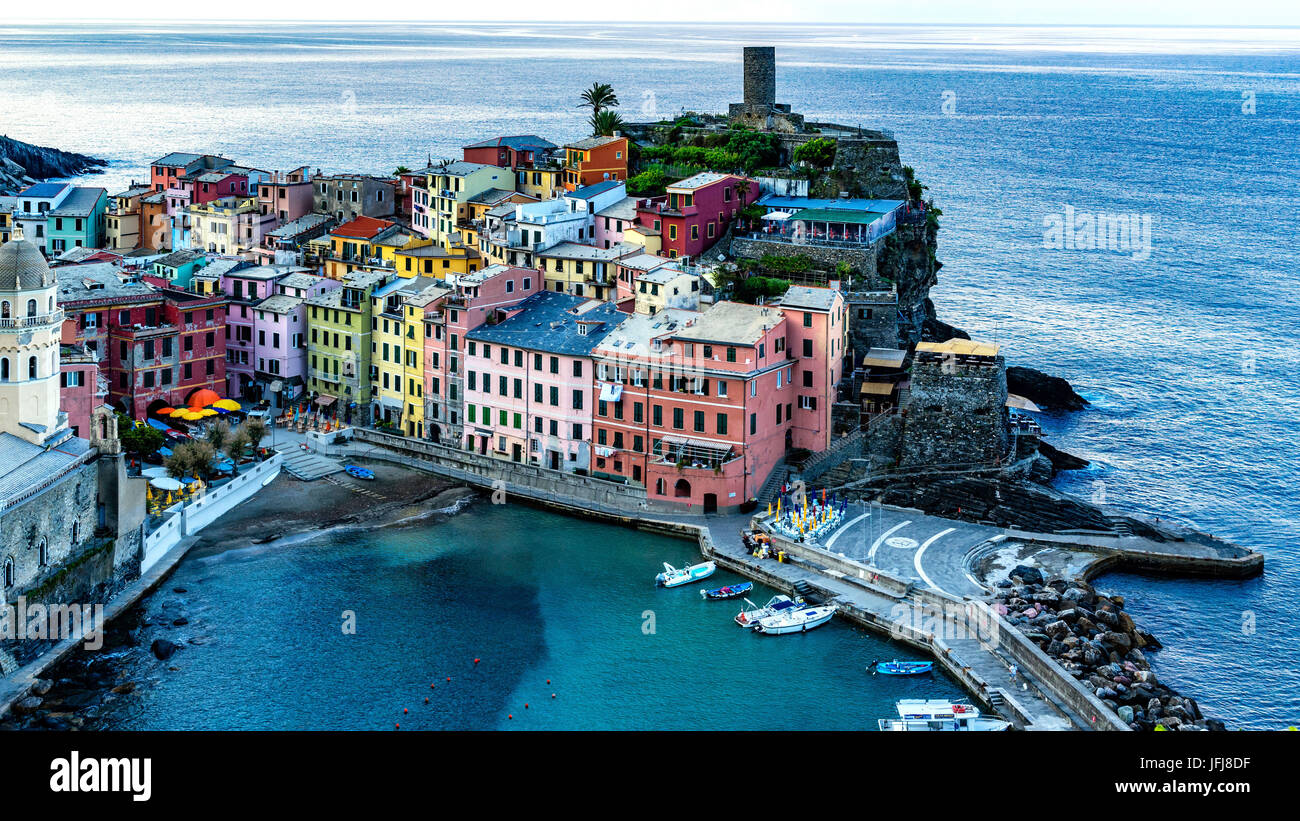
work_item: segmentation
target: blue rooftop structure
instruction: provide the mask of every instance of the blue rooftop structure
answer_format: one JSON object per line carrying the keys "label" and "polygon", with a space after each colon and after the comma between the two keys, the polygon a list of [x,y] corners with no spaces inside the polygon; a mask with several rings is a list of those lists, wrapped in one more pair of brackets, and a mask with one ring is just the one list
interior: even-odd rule
{"label": "blue rooftop structure", "polygon": [[35,183],[19,192],[19,197],[46,198],[55,197],[69,185],[68,183],[49,182]]}
{"label": "blue rooftop structure", "polygon": [[564,196],[577,199],[589,199],[616,188],[624,184],[624,182],[619,180],[607,180],[580,188]]}
{"label": "blue rooftop structure", "polygon": [[900,200],[868,199],[850,199],[844,198],[832,199],[814,198],[769,194],[759,199],[756,204],[767,209],[789,211],[805,209],[820,209],[874,213],[888,213],[906,205],[906,201]]}
{"label": "blue rooftop structure", "polygon": [[558,292],[544,291],[530,296],[517,306],[518,313],[495,325],[483,325],[465,335],[467,339],[549,353],[577,356],[587,355],[627,317],[611,302],[597,302],[578,314],[579,307],[595,302],[589,299]]}

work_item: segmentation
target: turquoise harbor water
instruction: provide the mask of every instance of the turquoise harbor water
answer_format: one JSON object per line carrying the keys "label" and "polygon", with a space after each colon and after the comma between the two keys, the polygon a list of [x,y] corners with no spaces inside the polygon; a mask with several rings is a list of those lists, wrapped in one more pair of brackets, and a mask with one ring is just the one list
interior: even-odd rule
{"label": "turquoise harbor water", "polygon": [[[140,653],[126,666],[129,679],[145,681],[131,698],[108,703],[101,725],[121,729],[391,729],[399,721],[404,729],[873,729],[900,697],[961,697],[957,684],[936,674],[907,680],[866,674],[871,660],[911,656],[906,649],[837,620],[808,634],[765,638],[733,624],[740,602],[705,602],[694,588],[662,590],[652,583],[664,560],[679,565],[699,555],[693,543],[572,519],[519,506],[479,503],[448,519],[371,531],[337,530],[316,539],[190,555],[149,606],[157,614],[182,606],[190,624],[160,633],[186,646],[164,666]],[[342,631],[344,611],[355,613],[356,635]],[[719,570],[717,585],[740,579]],[[762,603],[774,592],[765,589],[750,597]]]}
{"label": "turquoise harbor water", "polygon": [[[944,212],[938,257],[945,263],[933,296],[942,318],[1003,345],[1009,361],[1067,376],[1094,405],[1086,412],[1043,420],[1055,444],[1093,460],[1091,469],[1065,479],[1067,489],[1155,515],[1175,518],[1264,551],[1268,573],[1246,582],[1189,582],[1114,575],[1105,583],[1129,596],[1129,610],[1169,646],[1155,657],[1156,671],[1235,727],[1277,727],[1300,719],[1300,622],[1294,604],[1300,583],[1300,504],[1297,494],[1300,333],[1294,241],[1300,173],[1300,33],[1294,30],[959,27],[520,25],[67,27],[44,30],[0,25],[0,98],[10,136],[109,158],[108,187],[141,177],[149,160],[172,150],[220,152],[261,168],[389,171],[455,153],[460,145],[492,134],[539,133],[558,141],[584,133],[575,95],[595,79],[615,85],[627,119],[656,119],[687,110],[718,111],[741,97],[740,46],[770,43],[778,48],[778,98],[814,118],[889,129]],[[209,674],[246,695],[226,707],[254,726],[280,726],[267,698],[311,727],[370,721],[369,710],[346,721],[321,706],[353,686],[379,714],[407,689],[378,687],[385,675],[403,683],[427,674],[413,652],[414,634],[364,658],[372,677],[307,643],[316,625],[285,605],[269,681],[302,685],[297,692],[229,674],[215,661]],[[570,613],[538,586],[499,635],[519,643],[511,687],[476,715],[490,720],[558,664],[585,665],[546,639],[553,664],[539,663],[543,637],[584,615],[601,626],[634,622],[642,602],[588,567],[559,569],[528,550],[529,529],[508,531],[478,551],[506,551],[539,573],[570,573],[571,594],[595,611]],[[378,551],[347,543],[225,562],[249,580],[244,593],[288,587],[333,597],[354,564],[321,560],[331,551],[354,552],[385,572],[373,589],[417,619],[435,596],[450,596],[441,612],[473,614],[482,601],[415,576],[385,542]],[[627,638],[640,655],[621,696],[528,716],[536,723],[568,711],[569,726],[627,726],[605,716],[631,716],[643,726],[669,726],[719,669],[707,661],[685,663],[658,645]],[[1069,206],[1085,212],[1137,214],[1152,219],[1151,256],[1043,249],[1043,220]],[[755,714],[764,726],[837,721],[856,725],[878,709],[846,717],[743,696],[692,722]],[[768,657],[822,644],[837,654],[848,630],[839,625],[791,645],[742,654],[741,664],[771,664],[776,679],[799,667]],[[192,726],[178,694],[133,720],[151,726]],[[617,564],[645,538],[615,530],[595,556]],[[448,568],[482,581],[504,571],[470,551]],[[231,592],[232,619],[256,616],[245,599]],[[213,586],[218,587],[227,568],[212,564]],[[595,643],[584,657],[604,657],[607,648]],[[739,691],[749,680],[723,677]]]}

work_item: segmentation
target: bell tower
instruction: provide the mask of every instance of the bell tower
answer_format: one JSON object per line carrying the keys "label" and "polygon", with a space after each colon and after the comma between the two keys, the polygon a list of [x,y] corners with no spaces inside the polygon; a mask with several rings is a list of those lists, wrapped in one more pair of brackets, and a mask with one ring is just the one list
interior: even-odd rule
{"label": "bell tower", "polygon": [[68,434],[67,420],[60,407],[60,342],[63,311],[56,304],[56,278],[36,245],[18,238],[0,246],[0,430],[41,446],[54,445]]}

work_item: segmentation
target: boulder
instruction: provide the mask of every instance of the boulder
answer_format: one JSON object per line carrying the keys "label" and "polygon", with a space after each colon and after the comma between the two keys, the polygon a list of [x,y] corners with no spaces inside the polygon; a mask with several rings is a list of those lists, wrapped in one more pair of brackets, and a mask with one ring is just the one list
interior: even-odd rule
{"label": "boulder", "polygon": [[53,686],[53,682],[47,679],[37,678],[31,688],[31,693],[38,696],[44,696],[50,691]]}
{"label": "boulder", "polygon": [[112,692],[120,695],[132,693],[135,690],[136,686],[135,682],[126,682],[112,688]]}
{"label": "boulder", "polygon": [[44,702],[42,698],[38,696],[29,696],[13,703],[11,710],[17,715],[30,715],[40,708]]}
{"label": "boulder", "polygon": [[1026,398],[1043,409],[1075,411],[1087,407],[1088,401],[1075,392],[1067,380],[1047,374],[1036,369],[1020,366],[1011,366],[1006,369],[1007,391]]}
{"label": "boulder", "polygon": [[1009,575],[1013,578],[1017,577],[1023,582],[1028,585],[1041,585],[1044,581],[1044,577],[1041,571],[1036,568],[1025,565],[1017,565]]}
{"label": "boulder", "polygon": [[151,650],[155,657],[163,661],[167,660],[179,649],[178,645],[165,639],[155,639],[151,646]]}
{"label": "boulder", "polygon": [[1135,716],[1134,715],[1134,709],[1130,706],[1125,705],[1118,708],[1117,713],[1121,721],[1122,721],[1126,724],[1133,724]]}
{"label": "boulder", "polygon": [[185,617],[181,617],[173,620],[172,624],[175,626],[183,626],[189,623],[188,619]]}

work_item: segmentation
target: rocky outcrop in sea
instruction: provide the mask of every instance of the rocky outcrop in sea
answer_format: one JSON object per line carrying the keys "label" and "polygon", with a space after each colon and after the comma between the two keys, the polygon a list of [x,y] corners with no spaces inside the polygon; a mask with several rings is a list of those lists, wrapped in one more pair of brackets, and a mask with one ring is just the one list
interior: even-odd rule
{"label": "rocky outcrop in sea", "polygon": [[101,173],[108,161],[81,154],[27,143],[5,136],[0,136],[0,195],[11,195],[36,182],[47,179],[69,177],[86,174]]}
{"label": "rocky outcrop in sea", "polygon": [[1009,580],[1001,581],[993,605],[1000,614],[1094,693],[1134,730],[1226,730],[1222,721],[1204,716],[1195,699],[1183,696],[1157,679],[1146,654],[1162,647],[1154,635],[1138,627],[1124,610],[1125,600],[1121,595],[1101,593],[1086,582],[1046,579],[1038,568],[1021,565],[1011,571]]}

